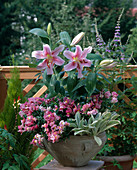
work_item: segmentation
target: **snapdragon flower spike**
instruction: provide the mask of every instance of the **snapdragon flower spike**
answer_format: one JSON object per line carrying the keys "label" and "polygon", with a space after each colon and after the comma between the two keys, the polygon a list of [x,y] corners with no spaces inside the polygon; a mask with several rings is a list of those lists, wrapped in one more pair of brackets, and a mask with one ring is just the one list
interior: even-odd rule
{"label": "snapdragon flower spike", "polygon": [[81,46],[77,45],[76,46],[76,51],[74,53],[68,50],[65,50],[63,54],[66,58],[70,60],[70,62],[66,65],[64,66],[64,70],[66,71],[70,71],[76,68],[78,71],[78,78],[82,78],[83,77],[82,73],[83,67],[90,67],[92,62],[90,60],[86,59],[87,54],[90,53],[91,53],[92,48],[90,45],[89,47],[84,49],[84,51],[82,51]]}
{"label": "snapdragon flower spike", "polygon": [[99,48],[104,48],[102,47],[106,44],[103,39],[101,35],[97,34],[96,37],[97,44]]}
{"label": "snapdragon flower spike", "polygon": [[44,45],[43,45],[43,51],[33,51],[32,53],[32,57],[34,57],[38,59],[43,59],[43,61],[39,64],[38,64],[37,68],[41,70],[47,69],[47,75],[52,75],[53,73],[53,68],[54,64],[59,65],[59,66],[63,65],[65,61],[57,55],[64,50],[64,45],[60,45],[60,46],[56,48],[55,48],[52,52],[50,47],[48,44]]}
{"label": "snapdragon flower spike", "polygon": [[117,47],[118,46],[118,42],[119,44],[121,40],[119,39],[121,39],[120,34],[120,21],[118,19],[117,24],[115,28],[115,30],[114,41],[113,39],[114,43],[114,47]]}

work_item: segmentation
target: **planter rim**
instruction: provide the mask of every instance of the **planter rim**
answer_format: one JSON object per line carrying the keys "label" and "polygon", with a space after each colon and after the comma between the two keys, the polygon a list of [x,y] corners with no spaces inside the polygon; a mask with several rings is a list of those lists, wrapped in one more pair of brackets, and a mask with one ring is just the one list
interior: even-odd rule
{"label": "planter rim", "polygon": [[[70,141],[68,140],[73,140],[77,138],[84,139],[93,139],[94,137],[95,136],[82,135],[83,136],[77,135],[70,135],[69,137],[64,140],[62,140],[51,144],[57,144],[63,142]],[[100,133],[96,136],[102,137],[107,134],[106,133],[105,131]],[[49,141],[47,141],[47,143],[52,143]],[[38,144],[38,146],[39,146],[39,145]]]}
{"label": "planter rim", "polygon": [[107,162],[114,161],[114,159],[120,162],[133,160],[136,156],[127,155],[123,155],[121,156],[100,156],[96,157],[99,158],[99,159],[104,161]]}

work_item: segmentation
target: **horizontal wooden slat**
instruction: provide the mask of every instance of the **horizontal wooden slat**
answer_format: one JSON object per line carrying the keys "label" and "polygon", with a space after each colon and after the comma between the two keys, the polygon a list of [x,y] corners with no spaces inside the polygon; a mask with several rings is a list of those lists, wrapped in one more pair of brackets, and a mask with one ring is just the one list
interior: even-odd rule
{"label": "horizontal wooden slat", "polygon": [[[39,70],[36,69],[38,68],[29,68],[29,66],[17,66],[15,67],[19,68],[20,72],[20,79],[36,79],[35,75],[37,75],[35,74],[42,72]],[[13,69],[14,66],[0,66],[0,79],[4,79],[5,76],[8,80],[11,77],[10,70]],[[128,64],[127,69],[124,76],[122,77],[126,78],[130,78],[134,75],[136,78],[137,76],[137,71],[133,69],[137,69],[137,66],[135,65],[129,65]],[[42,79],[42,76],[39,78]],[[118,70],[117,68],[116,70]]]}
{"label": "horizontal wooden slat", "polygon": [[[30,68],[27,66],[20,66],[16,67],[19,68],[20,74],[20,79],[36,79],[37,77],[35,76],[36,74],[42,72],[39,70],[36,69],[38,68]],[[0,79],[6,79],[4,78],[10,79],[11,77],[10,70],[14,68],[13,66],[1,66],[0,69]],[[42,75],[41,77],[38,79],[42,79]]]}

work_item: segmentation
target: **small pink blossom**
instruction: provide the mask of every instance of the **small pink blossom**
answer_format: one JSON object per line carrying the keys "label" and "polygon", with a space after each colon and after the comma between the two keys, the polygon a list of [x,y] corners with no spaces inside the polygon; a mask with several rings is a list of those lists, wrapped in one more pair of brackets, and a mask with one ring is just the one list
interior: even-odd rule
{"label": "small pink blossom", "polygon": [[101,108],[101,104],[100,103],[96,103],[95,106],[96,109],[100,109]]}
{"label": "small pink blossom", "polygon": [[84,104],[82,108],[82,111],[85,112],[90,108],[90,104]]}
{"label": "small pink blossom", "polygon": [[106,91],[108,92],[105,92],[105,98],[109,99],[111,95],[110,91]]}
{"label": "small pink blossom", "polygon": [[113,97],[111,101],[111,103],[115,104],[116,102],[117,104],[118,100],[116,97]]}
{"label": "small pink blossom", "polygon": [[118,95],[116,92],[112,92],[112,96],[116,98]]}
{"label": "small pink blossom", "polygon": [[95,115],[99,112],[98,111],[97,109],[93,109],[93,110],[87,112],[87,115]]}
{"label": "small pink blossom", "polygon": [[30,144],[34,144],[32,145],[37,146],[37,144],[42,145],[43,137],[41,135],[37,134],[36,134]]}
{"label": "small pink blossom", "polygon": [[59,140],[60,137],[57,132],[53,132],[55,133],[51,133],[48,139],[50,142],[51,140],[53,144],[54,143]]}

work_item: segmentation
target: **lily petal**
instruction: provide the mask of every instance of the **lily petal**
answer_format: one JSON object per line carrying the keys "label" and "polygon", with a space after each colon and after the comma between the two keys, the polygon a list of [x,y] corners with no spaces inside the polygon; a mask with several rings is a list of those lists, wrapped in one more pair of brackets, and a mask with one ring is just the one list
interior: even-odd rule
{"label": "lily petal", "polygon": [[73,57],[76,55],[72,52],[67,50],[65,50],[63,54],[66,58],[72,61],[73,61]]}
{"label": "lily petal", "polygon": [[81,63],[83,65],[81,66],[90,67],[92,63],[91,61],[87,59],[83,59]]}
{"label": "lily petal", "polygon": [[43,55],[43,51],[33,51],[32,53],[32,57],[34,57],[38,59],[44,59],[46,57]]}
{"label": "lily petal", "polygon": [[90,45],[87,49],[86,47],[82,53],[81,58],[86,58],[87,54],[90,53],[91,53],[92,49],[92,47]]}
{"label": "lily petal", "polygon": [[54,57],[53,55],[53,61],[56,65],[60,65],[59,66],[64,64],[65,61],[61,58],[58,56]]}
{"label": "lily petal", "polygon": [[51,55],[51,50],[49,45],[47,44],[45,45],[43,45],[43,52],[46,57],[48,54]]}
{"label": "lily petal", "polygon": [[81,64],[79,63],[77,63],[78,76],[78,78],[82,78],[83,77],[82,72],[83,68]]}
{"label": "lily petal", "polygon": [[44,61],[38,64],[37,69],[42,70],[46,68],[47,66],[47,59],[44,60]]}
{"label": "lily petal", "polygon": [[60,46],[56,48],[52,51],[52,55],[53,55],[57,56],[59,53],[63,51],[65,46],[64,45],[60,45]]}
{"label": "lily petal", "polygon": [[77,45],[76,46],[75,56],[79,58],[81,57],[82,51],[81,46]]}
{"label": "lily petal", "polygon": [[68,64],[64,66],[64,70],[66,71],[70,71],[76,68],[77,66],[78,65],[74,62],[72,62],[68,63]]}
{"label": "lily petal", "polygon": [[52,75],[53,73],[53,64],[50,63],[47,68],[47,75]]}

